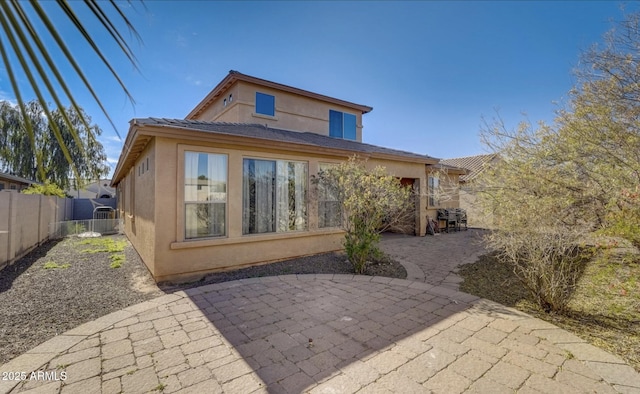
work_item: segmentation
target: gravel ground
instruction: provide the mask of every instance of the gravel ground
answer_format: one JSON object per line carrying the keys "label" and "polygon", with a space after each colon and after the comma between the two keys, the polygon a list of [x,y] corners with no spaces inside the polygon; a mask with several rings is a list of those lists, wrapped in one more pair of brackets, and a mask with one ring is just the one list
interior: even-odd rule
{"label": "gravel ground", "polygon": [[[136,252],[123,235],[107,237],[115,241],[126,241],[124,250],[125,260],[120,268],[111,268],[112,259],[109,252],[87,253],[91,246],[82,244],[82,239],[70,238],[46,243],[12,265],[0,271],[0,310],[2,314],[0,321],[0,364],[5,363],[45,341],[79,325],[124,308],[176,290],[245,278],[290,274],[334,273],[341,274],[353,274],[353,269],[342,253],[330,253],[208,275],[198,282],[177,285],[167,284],[158,288]],[[406,278],[406,270],[398,263],[389,259],[369,265],[365,274],[398,278]],[[69,264],[66,268],[44,268],[46,263]]]}

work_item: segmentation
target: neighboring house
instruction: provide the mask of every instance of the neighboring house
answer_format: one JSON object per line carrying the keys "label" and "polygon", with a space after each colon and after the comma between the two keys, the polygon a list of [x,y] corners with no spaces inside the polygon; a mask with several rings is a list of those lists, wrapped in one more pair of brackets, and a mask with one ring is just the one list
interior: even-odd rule
{"label": "neighboring house", "polygon": [[480,188],[476,180],[481,173],[485,169],[498,161],[500,157],[496,154],[487,154],[465,157],[441,160],[441,164],[453,166],[466,169],[469,172],[465,175],[460,176],[459,180],[460,184],[460,191],[459,195],[460,201],[460,207],[467,210],[468,220],[469,226],[487,228],[492,226],[493,220],[493,215],[484,213],[479,207],[477,194]]}
{"label": "neighboring house", "polygon": [[0,172],[0,191],[5,190],[14,190],[18,192],[22,190],[27,188],[33,184],[37,182],[24,178]]}
{"label": "neighboring house", "polygon": [[70,189],[66,191],[67,195],[73,198],[83,199],[110,198],[115,198],[116,192],[115,188],[110,186],[111,180],[109,179],[100,179],[100,180],[88,183],[83,187],[77,190],[75,189]]}
{"label": "neighboring house", "polygon": [[414,233],[423,237],[426,231],[428,166],[437,164],[437,158],[362,143],[362,116],[371,111],[371,107],[329,97],[231,71],[183,120],[155,118],[133,119],[111,183],[117,188],[118,206],[126,234],[157,281],[189,279],[211,272],[342,249],[343,232],[333,217],[335,202],[315,188],[311,180],[323,167],[343,161],[354,155],[367,159],[367,166],[385,166],[387,171],[422,193],[416,198]]}

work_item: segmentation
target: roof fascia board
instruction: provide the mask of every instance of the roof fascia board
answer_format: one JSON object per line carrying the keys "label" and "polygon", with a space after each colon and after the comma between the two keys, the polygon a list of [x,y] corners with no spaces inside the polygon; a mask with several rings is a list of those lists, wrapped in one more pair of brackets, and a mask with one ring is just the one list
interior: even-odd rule
{"label": "roof fascia board", "polygon": [[123,176],[120,176],[120,173],[125,170],[123,167],[127,158],[131,154],[131,149],[134,145],[133,143],[137,136],[139,127],[136,123],[134,119],[130,124],[129,130],[121,151],[118,162],[114,171],[114,174],[111,181],[110,186],[115,187],[119,181]]}

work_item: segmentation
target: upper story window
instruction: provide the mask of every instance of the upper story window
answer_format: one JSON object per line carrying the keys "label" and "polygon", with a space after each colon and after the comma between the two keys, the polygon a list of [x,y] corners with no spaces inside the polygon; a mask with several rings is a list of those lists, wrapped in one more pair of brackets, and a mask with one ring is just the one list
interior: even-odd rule
{"label": "upper story window", "polygon": [[341,138],[351,140],[356,140],[356,117],[355,115],[332,110],[329,110],[329,136],[334,137]]}
{"label": "upper story window", "polygon": [[274,96],[258,92],[256,92],[256,106],[255,111],[257,114],[261,114],[271,116],[275,116],[275,98]]}

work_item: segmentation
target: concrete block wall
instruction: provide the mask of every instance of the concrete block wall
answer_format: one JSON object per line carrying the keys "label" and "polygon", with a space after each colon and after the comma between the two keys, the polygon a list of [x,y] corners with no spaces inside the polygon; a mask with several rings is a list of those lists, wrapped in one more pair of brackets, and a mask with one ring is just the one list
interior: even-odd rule
{"label": "concrete block wall", "polygon": [[26,195],[11,191],[1,191],[0,196],[0,269],[12,264],[18,259],[48,239],[49,223],[59,221],[70,220],[72,212],[72,203],[67,199],[37,195]]}

